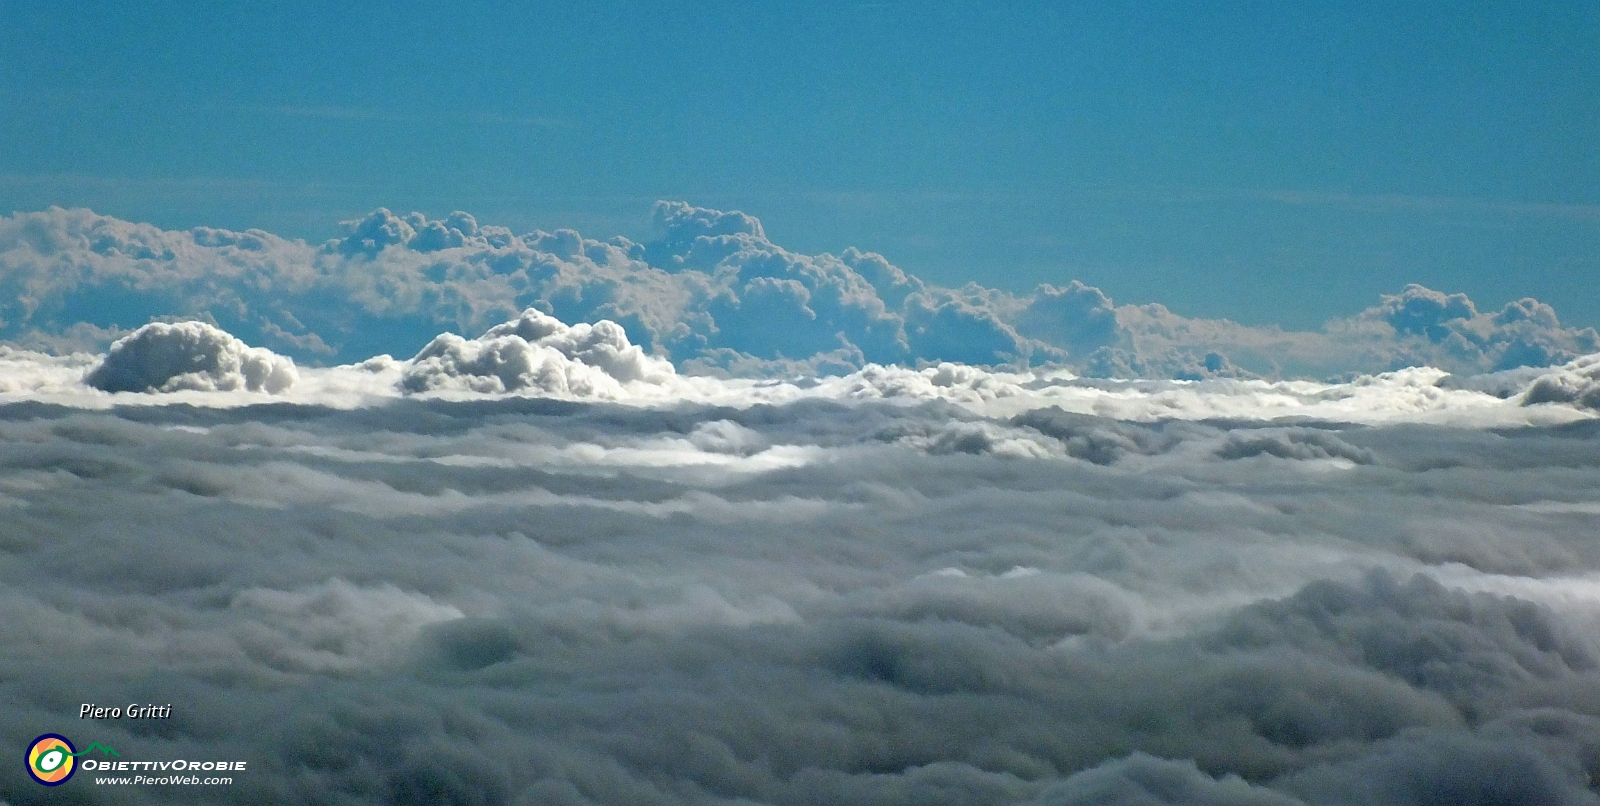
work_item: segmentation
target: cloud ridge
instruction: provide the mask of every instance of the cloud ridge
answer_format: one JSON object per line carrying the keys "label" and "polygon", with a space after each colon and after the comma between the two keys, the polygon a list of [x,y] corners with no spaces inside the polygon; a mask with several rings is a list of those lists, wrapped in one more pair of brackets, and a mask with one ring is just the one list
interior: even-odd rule
{"label": "cloud ridge", "polygon": [[641,244],[619,236],[597,241],[567,229],[516,234],[458,211],[440,219],[380,209],[344,224],[344,234],[318,246],[256,230],[164,230],[79,210],[52,209],[0,218],[0,292],[0,337],[29,349],[99,349],[131,328],[162,317],[204,318],[250,341],[306,362],[355,361],[380,353],[410,353],[443,330],[474,335],[531,308],[569,323],[617,322],[641,349],[690,373],[748,376],[849,373],[871,364],[961,363],[988,366],[1065,366],[1085,375],[1122,378],[1327,377],[1428,365],[1466,374],[1564,363],[1600,350],[1600,333],[1561,325],[1552,306],[1527,298],[1484,313],[1465,297],[1411,285],[1362,312],[1310,333],[1183,317],[1158,304],[1118,305],[1098,289],[1073,281],[1018,294],[976,285],[947,289],[924,282],[875,253],[850,248],[839,254],[801,255],[769,240],[759,220],[744,213],[660,201],[652,213],[657,236]]}

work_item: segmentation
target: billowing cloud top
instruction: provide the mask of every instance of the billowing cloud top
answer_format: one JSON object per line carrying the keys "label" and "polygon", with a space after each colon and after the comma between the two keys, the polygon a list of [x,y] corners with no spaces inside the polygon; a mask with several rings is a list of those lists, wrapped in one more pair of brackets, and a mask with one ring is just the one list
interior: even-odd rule
{"label": "billowing cloud top", "polygon": [[530,308],[573,324],[616,321],[645,353],[671,361],[684,373],[730,375],[844,374],[874,364],[962,363],[971,365],[1066,366],[1083,375],[1126,378],[1313,377],[1427,366],[1468,373],[1557,364],[1600,350],[1595,330],[1563,327],[1550,306],[1528,298],[1485,314],[1464,297],[1413,286],[1321,331],[1297,333],[1180,316],[1159,305],[1117,306],[1103,292],[1074,281],[1020,295],[971,285],[956,290],[929,285],[870,251],[806,256],[775,245],[752,216],[663,201],[654,208],[655,240],[587,239],[570,229],[517,235],[458,211],[440,220],[380,210],[345,225],[345,235],[317,246],[252,229],[168,231],[77,210],[52,209],[0,218],[0,337],[25,348],[98,350],[130,329],[162,317],[203,318],[252,343],[310,364],[352,362],[380,353],[409,354],[442,330],[473,336]]}
{"label": "billowing cloud top", "polygon": [[[883,402],[895,405],[949,404],[981,417],[1018,419],[1026,433],[995,432],[990,426],[952,423],[934,432],[906,432],[896,438],[936,452],[995,452],[1022,456],[1076,458],[1150,452],[1115,437],[1086,437],[1060,424],[1085,415],[1132,422],[1175,420],[1302,421],[1379,424],[1410,421],[1481,427],[1563,423],[1596,416],[1598,354],[1561,366],[1457,377],[1434,368],[1417,368],[1332,382],[1238,379],[1126,381],[1086,378],[1064,370],[1008,370],[944,362],[919,369],[873,364],[840,376],[759,380],[686,375],[631,343],[621,325],[608,320],[570,325],[532,308],[472,339],[451,333],[439,334],[407,361],[381,354],[358,364],[298,369],[293,361],[201,322],[152,323],[115,342],[107,354],[59,356],[0,347],[0,401],[32,401],[79,407],[177,402],[209,407],[250,405],[271,398],[303,404],[344,408],[385,404],[403,396],[466,400],[509,396],[612,402],[663,410],[689,405],[714,405],[740,409],[813,400],[853,405]],[[1223,453],[1365,460],[1362,455],[1311,433],[1229,443]]]}
{"label": "billowing cloud top", "polygon": [[1600,410],[1600,355],[1591,355],[1576,360],[1562,367],[1558,371],[1541,375],[1526,389],[1521,398],[1527,405],[1550,402],[1571,403],[1590,409]]}
{"label": "billowing cloud top", "polygon": [[113,343],[105,359],[84,377],[87,386],[109,392],[168,392],[184,389],[207,391],[231,391],[240,389],[276,393],[286,390],[298,379],[293,361],[264,349],[250,347],[228,333],[208,324],[193,321],[172,324],[152,323]]}
{"label": "billowing cloud top", "polygon": [[639,347],[630,344],[622,327],[608,320],[571,327],[536,310],[528,309],[515,320],[491,328],[478,339],[469,340],[449,333],[439,335],[419,352],[406,368],[400,384],[406,391],[417,392],[451,388],[486,393],[516,392],[526,390],[583,397],[620,397],[625,383],[660,384],[676,375],[671,363],[646,356]]}

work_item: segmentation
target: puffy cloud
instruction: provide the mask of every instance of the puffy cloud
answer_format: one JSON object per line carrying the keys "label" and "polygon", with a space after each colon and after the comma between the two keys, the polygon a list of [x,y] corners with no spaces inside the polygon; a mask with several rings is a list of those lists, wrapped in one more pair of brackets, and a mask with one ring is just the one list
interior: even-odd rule
{"label": "puffy cloud", "polygon": [[910,296],[906,304],[905,321],[906,337],[917,357],[977,365],[1012,364],[1027,364],[1033,349],[1015,330],[990,309],[963,299],[958,294],[936,291]]}
{"label": "puffy cloud", "polygon": [[1469,298],[1463,294],[1445,294],[1415,284],[1407,286],[1399,295],[1383,296],[1381,303],[1365,312],[1366,316],[1384,321],[1400,333],[1422,335],[1435,342],[1441,342],[1458,332],[1461,324],[1477,318],[1478,312]]}
{"label": "puffy cloud", "polygon": [[530,308],[512,321],[493,327],[478,338],[469,340],[449,333],[439,335],[408,362],[401,377],[401,386],[409,393],[452,389],[484,393],[527,392],[584,397],[623,397],[627,383],[660,384],[676,375],[670,363],[646,356],[639,347],[630,344],[622,327],[605,319],[593,325],[581,324],[570,326]]}
{"label": "puffy cloud", "polygon": [[1099,289],[1074,281],[1059,288],[1046,284],[1040,285],[1021,309],[1011,315],[1019,333],[1065,350],[1071,355],[1082,359],[1103,348],[1117,344],[1121,336],[1115,307],[1110,298]]}
{"label": "puffy cloud", "polygon": [[504,248],[514,240],[509,230],[501,227],[480,227],[473,216],[463,211],[455,211],[442,220],[430,220],[418,213],[412,213],[402,218],[382,207],[363,218],[342,223],[343,236],[324,245],[323,249],[351,256],[364,255],[370,258],[392,246],[407,247],[416,252],[437,252],[447,249],[471,246],[479,248]]}
{"label": "puffy cloud", "polygon": [[239,232],[208,228],[174,232],[77,210],[54,209],[0,219],[0,300],[0,337],[29,348],[97,349],[134,326],[172,315],[206,319],[250,341],[309,362],[356,361],[378,352],[409,353],[444,329],[472,336],[531,307],[570,323],[617,322],[644,351],[696,371],[729,374],[849,373],[871,363],[913,365],[946,361],[990,365],[1065,365],[1092,376],[1177,378],[1322,377],[1431,365],[1462,374],[1565,362],[1600,349],[1595,330],[1563,327],[1550,306],[1527,298],[1483,314],[1466,297],[1410,286],[1366,311],[1317,331],[1298,333],[1181,316],[1158,304],[1117,306],[1101,291],[1074,281],[1018,294],[972,285],[950,290],[926,283],[877,254],[848,248],[839,256],[798,254],[770,241],[756,217],[662,201],[654,210],[655,238],[642,244],[618,237],[598,241],[566,229],[517,235],[458,211],[440,219],[381,210],[345,224],[342,236],[316,246],[254,230]]}
{"label": "puffy cloud", "polygon": [[[1496,313],[1481,313],[1465,294],[1447,295],[1413,283],[1396,295],[1385,295],[1378,304],[1359,315],[1358,321],[1382,322],[1402,337],[1414,337],[1409,350],[1439,366],[1453,365],[1492,370],[1504,370],[1524,366],[1544,366],[1566,362],[1584,354],[1600,352],[1600,336],[1593,328],[1577,329],[1562,328],[1552,307],[1531,298],[1510,302]],[[1423,341],[1433,349],[1422,348]]]}
{"label": "puffy cloud", "polygon": [[262,391],[305,405],[363,407],[402,395],[432,393],[457,398],[509,395],[613,400],[655,408],[694,404],[747,407],[814,399],[844,402],[889,401],[899,406],[946,402],[980,417],[1011,418],[1005,424],[972,422],[961,415],[946,423],[885,432],[881,437],[932,451],[1081,459],[1105,465],[1127,455],[1156,456],[1209,432],[1210,450],[1231,459],[1259,456],[1368,462],[1370,455],[1319,429],[1266,430],[1222,441],[1217,430],[1162,422],[1226,419],[1246,424],[1307,418],[1345,424],[1421,422],[1511,426],[1564,423],[1588,418],[1589,357],[1554,373],[1526,370],[1463,378],[1432,369],[1411,369],[1331,383],[1226,379],[1130,381],[1079,377],[1065,370],[1010,371],[946,362],[917,369],[873,364],[833,377],[798,376],[783,380],[687,376],[630,342],[622,327],[607,320],[570,326],[533,308],[473,339],[442,333],[403,363],[385,355],[338,367],[297,369],[291,361],[203,323],[152,324],[123,339],[106,356],[56,356],[5,347],[0,360],[8,369],[0,388],[0,399],[48,401],[61,406],[96,408],[115,404],[105,391],[160,393],[187,404],[209,406],[250,405]]}
{"label": "puffy cloud", "polygon": [[664,237],[653,246],[661,263],[683,265],[696,242],[703,238],[706,245],[719,244],[725,247],[740,240],[738,236],[745,236],[754,241],[765,241],[765,233],[758,219],[737,211],[725,212],[695,207],[684,202],[656,202],[652,212],[652,221]]}
{"label": "puffy cloud", "polygon": [[223,330],[204,322],[150,323],[114,343],[101,363],[84,376],[86,385],[108,392],[169,392],[181,390],[222,391],[244,390],[271,393],[283,392],[293,385],[298,377],[293,361],[264,349],[251,347]]}
{"label": "puffy cloud", "polygon": [[1576,360],[1562,367],[1556,372],[1540,375],[1529,384],[1520,397],[1525,406],[1546,403],[1566,403],[1590,409],[1600,409],[1600,355],[1590,355]]}

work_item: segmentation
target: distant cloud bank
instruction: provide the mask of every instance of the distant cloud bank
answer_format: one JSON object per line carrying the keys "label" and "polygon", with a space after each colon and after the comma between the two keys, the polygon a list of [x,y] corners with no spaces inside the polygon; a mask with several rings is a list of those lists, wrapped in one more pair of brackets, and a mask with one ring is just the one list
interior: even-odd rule
{"label": "distant cloud bank", "polygon": [[[1371,425],[1413,422],[1478,427],[1553,425],[1591,419],[1600,408],[1600,353],[1559,366],[1460,376],[1427,366],[1327,382],[1241,378],[1120,380],[1084,377],[1062,368],[1030,370],[942,362],[918,368],[873,363],[843,375],[761,379],[682,374],[669,361],[646,354],[615,321],[569,325],[531,307],[473,339],[442,332],[407,360],[381,355],[335,367],[297,367],[292,358],[248,344],[214,325],[197,321],[147,324],[112,343],[107,353],[57,356],[0,345],[0,403],[29,402],[90,409],[180,403],[195,407],[237,407],[275,401],[343,409],[383,406],[404,398],[482,401],[506,398],[546,398],[583,403],[608,402],[664,411],[687,406],[717,406],[738,410],[811,401],[850,405],[884,402],[913,406],[937,402],[994,422],[953,419],[937,427],[884,432],[885,439],[931,453],[1078,459],[1104,465],[1126,455],[1163,455],[1180,442],[1178,425],[1156,434],[1139,428],[1085,426],[1084,422],[1315,421]],[[1370,455],[1322,432],[1291,429],[1227,441],[1215,450],[1225,458],[1268,456],[1370,463]]]}
{"label": "distant cloud bank", "polygon": [[[661,201],[654,209],[655,240],[588,239],[569,229],[518,235],[460,212],[435,220],[381,210],[346,224],[344,236],[316,245],[255,230],[164,230],[79,210],[52,209],[0,218],[0,340],[57,353],[105,350],[110,342],[151,321],[198,319],[307,365],[355,362],[377,353],[411,354],[443,330],[475,337],[531,308],[577,327],[610,319],[649,358],[671,361],[681,373],[747,377],[846,374],[873,364],[915,365],[947,361],[979,366],[1061,366],[1087,376],[1115,378],[1324,377],[1428,365],[1466,374],[1564,363],[1600,350],[1596,330],[1564,327],[1550,305],[1527,298],[1486,313],[1466,297],[1412,285],[1316,332],[1292,332],[1182,316],[1158,304],[1118,306],[1101,290],[1073,281],[1020,295],[973,284],[949,289],[926,283],[875,253],[849,249],[840,254],[803,255],[773,243],[753,216]],[[463,366],[465,342],[437,354]]]}

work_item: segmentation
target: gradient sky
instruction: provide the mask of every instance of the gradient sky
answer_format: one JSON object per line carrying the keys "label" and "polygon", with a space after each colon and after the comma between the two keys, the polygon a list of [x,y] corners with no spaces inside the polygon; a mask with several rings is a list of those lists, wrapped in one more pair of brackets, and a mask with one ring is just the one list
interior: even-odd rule
{"label": "gradient sky", "polygon": [[757,214],[774,240],[801,252],[869,248],[929,280],[1013,288],[1080,278],[1124,302],[1159,301],[1184,314],[1307,327],[1360,309],[1411,281],[1470,294],[1484,308],[1530,294],[1553,304],[1569,324],[1600,325],[1600,111],[1600,5],[1592,3],[973,3],[643,4],[584,2],[553,9],[433,2],[334,8],[315,2],[246,3],[222,13],[208,3],[0,3],[0,210],[74,206],[166,226],[258,227],[316,240],[333,235],[336,222],[381,206],[440,215],[456,208],[520,230],[571,226],[595,236],[648,234],[649,202],[662,197]]}

